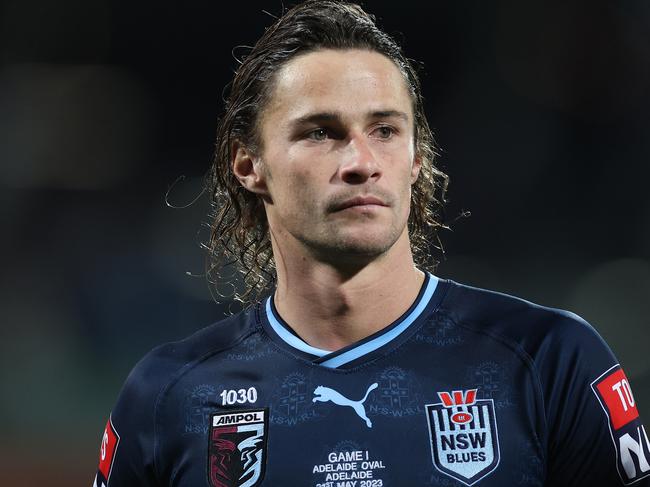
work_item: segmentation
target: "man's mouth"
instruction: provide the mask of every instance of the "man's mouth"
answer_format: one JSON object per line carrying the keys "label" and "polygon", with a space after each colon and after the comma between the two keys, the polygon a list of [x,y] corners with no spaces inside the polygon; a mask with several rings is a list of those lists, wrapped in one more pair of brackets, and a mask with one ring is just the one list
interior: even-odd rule
{"label": "man's mouth", "polygon": [[334,211],[340,211],[352,208],[367,209],[373,209],[379,207],[384,207],[389,206],[379,198],[372,196],[358,196],[346,200],[341,203],[336,205]]}

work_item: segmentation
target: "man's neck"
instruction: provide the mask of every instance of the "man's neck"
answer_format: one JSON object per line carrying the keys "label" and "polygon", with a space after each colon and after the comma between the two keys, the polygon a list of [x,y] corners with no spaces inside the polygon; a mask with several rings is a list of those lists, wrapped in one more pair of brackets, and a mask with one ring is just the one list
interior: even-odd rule
{"label": "man's neck", "polygon": [[278,284],[274,298],[275,305],[280,315],[303,340],[314,347],[333,351],[358,341],[386,327],[396,320],[409,308],[416,298],[424,281],[424,274],[414,266],[407,237],[384,256],[371,262],[355,272],[310,259],[294,259],[290,262],[277,262]]}

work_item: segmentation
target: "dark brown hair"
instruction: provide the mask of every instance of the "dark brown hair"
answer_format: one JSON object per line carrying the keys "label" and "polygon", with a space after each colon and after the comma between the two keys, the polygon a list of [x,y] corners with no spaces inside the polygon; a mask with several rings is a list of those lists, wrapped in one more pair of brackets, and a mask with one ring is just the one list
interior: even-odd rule
{"label": "dark brown hair", "polygon": [[415,148],[422,165],[418,179],[412,187],[411,208],[408,223],[410,242],[416,264],[422,269],[433,271],[436,261],[431,257],[430,240],[438,244],[438,230],[444,226],[440,220],[448,179],[434,164],[436,155],[434,140],[425,116],[419,81],[415,69],[392,38],[376,26],[374,17],[355,4],[337,0],[309,0],[292,8],[268,28],[242,62],[235,74],[225,104],[225,112],[219,120],[214,160],[206,183],[211,197],[210,236],[206,246],[208,253],[207,275],[210,282],[216,285],[223,270],[233,265],[243,276],[245,289],[234,293],[234,297],[245,304],[256,302],[275,281],[276,277],[267,219],[261,198],[241,186],[232,171],[233,143],[238,140],[256,154],[261,150],[259,123],[260,117],[272,94],[275,74],[295,56],[322,49],[362,49],[378,52],[392,60],[404,76],[413,103]]}

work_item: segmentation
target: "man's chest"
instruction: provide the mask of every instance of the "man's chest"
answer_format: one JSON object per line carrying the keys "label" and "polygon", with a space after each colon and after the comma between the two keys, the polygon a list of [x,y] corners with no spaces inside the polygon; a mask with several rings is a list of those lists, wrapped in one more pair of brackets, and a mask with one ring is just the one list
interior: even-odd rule
{"label": "man's chest", "polygon": [[508,363],[466,360],[467,367],[443,369],[407,360],[399,360],[347,373],[335,373],[312,366],[297,367],[293,362],[261,361],[250,367],[232,367],[225,363],[214,369],[199,371],[187,377],[161,402],[158,459],[162,477],[171,479],[170,485],[189,486],[221,486],[290,485],[332,487],[356,487],[422,485],[542,485],[544,472],[543,452],[538,438],[535,399],[529,396],[523,376]]}

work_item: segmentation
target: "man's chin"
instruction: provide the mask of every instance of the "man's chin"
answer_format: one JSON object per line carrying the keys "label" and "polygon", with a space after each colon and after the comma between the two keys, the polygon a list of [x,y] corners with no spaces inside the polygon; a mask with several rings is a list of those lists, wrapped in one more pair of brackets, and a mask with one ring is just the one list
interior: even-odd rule
{"label": "man's chin", "polygon": [[390,235],[375,235],[368,233],[363,235],[347,236],[338,236],[338,238],[332,238],[310,245],[320,259],[330,261],[334,263],[355,262],[359,263],[368,262],[381,257],[387,253],[393,246],[398,239]]}

